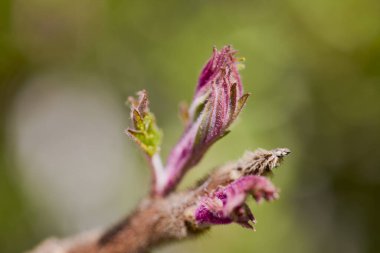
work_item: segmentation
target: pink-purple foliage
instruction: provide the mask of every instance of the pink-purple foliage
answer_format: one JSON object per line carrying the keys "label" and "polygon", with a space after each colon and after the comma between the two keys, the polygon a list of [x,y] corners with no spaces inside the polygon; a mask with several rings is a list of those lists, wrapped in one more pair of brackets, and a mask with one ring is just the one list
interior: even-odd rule
{"label": "pink-purple foliage", "polygon": [[214,48],[213,54],[211,58],[207,63],[201,73],[193,100],[188,111],[189,117],[185,131],[180,141],[173,149],[170,154],[166,167],[168,174],[169,180],[162,192],[167,192],[174,188],[186,171],[198,163],[211,145],[228,133],[228,128],[238,115],[246,101],[248,94],[242,95],[243,89],[241,79],[238,69],[239,60],[233,56],[237,53],[229,45],[218,51]]}
{"label": "pink-purple foliage", "polygon": [[195,213],[195,220],[199,225],[228,224],[234,222],[248,228],[254,228],[249,222],[255,223],[254,217],[249,207],[245,202],[246,198],[251,194],[258,203],[263,199],[270,201],[276,199],[278,196],[277,190],[269,180],[261,176],[251,176],[246,176],[239,179],[226,186],[216,190],[201,199]]}

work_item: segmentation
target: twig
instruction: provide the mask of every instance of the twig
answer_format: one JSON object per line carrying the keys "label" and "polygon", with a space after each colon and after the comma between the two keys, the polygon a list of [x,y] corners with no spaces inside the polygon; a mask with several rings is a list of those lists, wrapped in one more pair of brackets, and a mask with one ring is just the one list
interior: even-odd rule
{"label": "twig", "polygon": [[154,198],[148,197],[142,201],[137,209],[131,213],[128,217],[106,231],[101,233],[97,231],[81,234],[75,237],[62,240],[50,239],[29,253],[143,253],[154,247],[170,242],[193,237],[203,233],[210,226],[200,224],[195,220],[193,214],[198,205],[201,198],[216,190],[219,187],[225,186],[237,179],[249,175],[256,175],[258,176],[271,171],[280,164],[283,157],[290,153],[288,149],[277,149],[269,151],[259,149],[254,152],[247,152],[242,159],[225,165],[213,171],[208,177],[193,188],[188,190],[171,194],[164,198],[158,197]]}

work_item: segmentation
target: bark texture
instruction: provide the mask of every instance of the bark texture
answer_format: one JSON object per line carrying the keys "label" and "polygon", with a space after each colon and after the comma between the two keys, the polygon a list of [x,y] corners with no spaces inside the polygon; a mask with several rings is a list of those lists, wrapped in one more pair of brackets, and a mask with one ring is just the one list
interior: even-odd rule
{"label": "bark texture", "polygon": [[107,230],[103,231],[94,231],[88,232],[66,239],[49,239],[28,253],[144,253],[157,246],[167,243],[197,236],[207,230],[211,226],[198,224],[194,217],[194,212],[198,205],[201,198],[218,189],[228,185],[236,179],[249,175],[262,175],[272,171],[290,151],[287,149],[275,149],[270,151],[259,149],[254,152],[247,152],[240,160],[229,163],[216,169],[192,188],[187,190],[173,193],[165,197],[148,197],[140,202],[138,206],[131,214],[121,221]]}

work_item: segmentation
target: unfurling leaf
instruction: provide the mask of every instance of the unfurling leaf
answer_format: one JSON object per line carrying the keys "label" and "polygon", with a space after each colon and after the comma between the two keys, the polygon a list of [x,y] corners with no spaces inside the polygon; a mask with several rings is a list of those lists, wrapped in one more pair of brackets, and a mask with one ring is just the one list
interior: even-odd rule
{"label": "unfurling leaf", "polygon": [[239,224],[247,228],[253,228],[253,224],[255,224],[255,219],[249,207],[245,202],[246,198],[251,194],[258,203],[263,199],[270,201],[278,198],[277,190],[267,178],[260,176],[245,176],[228,185],[216,190],[210,194],[201,198],[194,214],[195,220],[199,226],[205,226],[221,224],[228,224],[234,222]]}
{"label": "unfurling leaf", "polygon": [[154,116],[149,110],[149,103],[146,91],[145,90],[138,92],[138,98],[137,100],[131,97],[129,99],[131,106],[131,118],[133,122],[134,128],[127,128],[126,132],[140,147],[147,155],[152,156],[159,151],[160,147],[161,139],[161,130],[157,127]]}

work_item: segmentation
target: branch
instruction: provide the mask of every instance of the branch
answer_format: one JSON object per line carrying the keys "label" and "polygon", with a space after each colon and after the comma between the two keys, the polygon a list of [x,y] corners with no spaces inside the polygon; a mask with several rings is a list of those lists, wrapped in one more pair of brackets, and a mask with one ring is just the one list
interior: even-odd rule
{"label": "branch", "polygon": [[[162,244],[194,237],[200,235],[213,225],[232,223],[234,222],[248,228],[253,228],[249,222],[254,224],[255,220],[245,201],[246,197],[251,194],[258,202],[262,199],[271,200],[277,198],[277,191],[274,187],[263,175],[271,172],[275,168],[279,166],[283,158],[291,152],[287,149],[276,149],[269,151],[260,149],[253,152],[247,152],[240,160],[229,163],[216,169],[200,183],[192,188],[184,191],[173,193],[165,198],[159,197],[149,197],[143,200],[135,211],[122,221],[104,232],[95,231],[64,240],[50,239],[29,253],[133,253],[142,253]],[[226,200],[225,205],[218,206],[218,197],[222,193],[226,193]]]}

